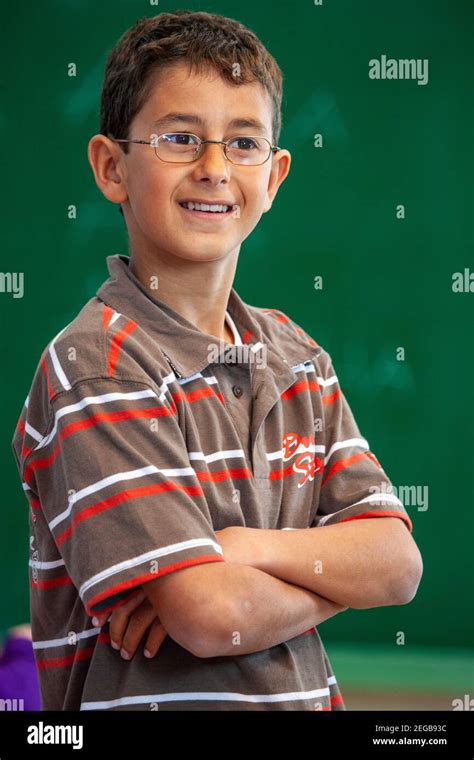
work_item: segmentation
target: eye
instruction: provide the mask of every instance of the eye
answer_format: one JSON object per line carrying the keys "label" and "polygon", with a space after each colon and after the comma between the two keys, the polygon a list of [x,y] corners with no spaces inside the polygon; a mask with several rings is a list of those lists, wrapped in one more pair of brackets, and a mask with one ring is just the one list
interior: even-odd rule
{"label": "eye", "polygon": [[162,135],[166,141],[176,145],[181,145],[185,146],[192,145],[197,145],[198,143],[196,136],[191,134],[185,133],[170,133]]}
{"label": "eye", "polygon": [[244,151],[250,151],[256,149],[260,147],[256,140],[254,138],[248,137],[242,136],[244,137],[236,137],[230,140],[229,147]]}

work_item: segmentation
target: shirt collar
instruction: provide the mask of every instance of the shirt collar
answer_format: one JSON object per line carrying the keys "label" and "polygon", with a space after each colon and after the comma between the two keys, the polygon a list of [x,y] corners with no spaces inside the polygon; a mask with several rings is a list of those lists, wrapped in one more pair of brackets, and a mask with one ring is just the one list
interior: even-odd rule
{"label": "shirt collar", "polygon": [[[107,265],[110,277],[97,290],[96,296],[116,311],[132,319],[153,338],[174,369],[182,377],[188,377],[206,368],[209,364],[209,343],[213,338],[200,330],[168,305],[147,290],[129,268],[131,257],[121,254],[107,256]],[[245,304],[235,290],[231,288],[227,306],[227,310],[235,324],[244,344],[258,348],[258,344],[267,345],[268,353],[272,358],[272,363],[277,362],[283,370],[312,358],[322,349],[310,345],[296,333],[290,333],[280,328],[277,341],[270,341],[262,328],[265,319],[274,319],[260,312],[258,320],[251,311],[256,308]],[[229,346],[225,341],[220,341],[223,354]]]}

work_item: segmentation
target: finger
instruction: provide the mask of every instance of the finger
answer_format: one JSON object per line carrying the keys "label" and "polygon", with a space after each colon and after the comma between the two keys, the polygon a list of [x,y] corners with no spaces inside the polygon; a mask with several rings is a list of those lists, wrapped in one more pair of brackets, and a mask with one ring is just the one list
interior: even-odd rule
{"label": "finger", "polygon": [[122,638],[127,625],[130,618],[134,613],[146,599],[145,594],[141,592],[113,611],[109,627],[109,631],[111,646],[115,649],[119,650],[121,647]]}
{"label": "finger", "polygon": [[133,614],[129,620],[124,634],[122,640],[120,653],[124,659],[131,659],[134,655],[139,644],[148,628],[156,617],[156,613],[147,599]]}
{"label": "finger", "polygon": [[92,619],[93,625],[97,627],[103,627],[109,618],[110,618],[119,611],[124,615],[130,615],[133,610],[142,603],[146,596],[141,588],[138,592],[133,595],[125,602],[110,613],[110,610],[103,613],[97,613]]}
{"label": "finger", "polygon": [[163,641],[168,634],[157,617],[156,617],[151,626],[146,642],[144,650],[144,655],[150,658],[154,657],[157,653]]}
{"label": "finger", "polygon": [[92,618],[92,622],[95,627],[103,627],[109,618],[110,616],[110,611],[106,613],[96,613],[96,615]]}

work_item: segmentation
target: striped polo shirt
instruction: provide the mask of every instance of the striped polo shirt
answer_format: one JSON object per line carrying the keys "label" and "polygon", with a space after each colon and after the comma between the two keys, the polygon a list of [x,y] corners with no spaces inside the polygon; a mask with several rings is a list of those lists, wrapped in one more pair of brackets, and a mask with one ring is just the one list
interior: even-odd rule
{"label": "striped polo shirt", "polygon": [[110,645],[108,623],[98,631],[90,621],[95,612],[112,611],[149,580],[196,564],[225,561],[214,531],[233,525],[276,530],[318,527],[361,518],[399,516],[412,532],[412,523],[401,501],[391,492],[391,482],[357,426],[327,352],[296,323],[279,310],[247,305],[232,287],[227,306],[227,320],[234,334],[235,345],[205,334],[160,299],[131,273],[127,255],[108,256],[109,277],[73,319],[46,346],[41,355],[11,443],[29,506],[30,552],[29,564],[31,625],[43,710],[345,710],[344,701],[317,627],[269,649],[243,655],[197,658],[167,636],[155,658],[146,659],[141,644],[132,660],[126,662]]}

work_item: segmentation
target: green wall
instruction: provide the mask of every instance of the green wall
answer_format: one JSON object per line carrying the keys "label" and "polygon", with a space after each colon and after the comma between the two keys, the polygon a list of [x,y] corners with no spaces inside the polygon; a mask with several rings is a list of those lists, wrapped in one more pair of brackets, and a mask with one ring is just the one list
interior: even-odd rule
{"label": "green wall", "polygon": [[[28,619],[28,549],[27,508],[9,443],[45,343],[69,322],[107,276],[105,256],[128,251],[122,218],[97,190],[86,156],[87,141],[98,129],[98,104],[105,55],[125,29],[140,17],[183,7],[235,17],[252,28],[275,56],[286,78],[280,145],[292,151],[292,168],[271,209],[242,247],[235,288],[249,304],[283,309],[331,353],[339,379],[364,436],[396,486],[428,487],[428,510],[406,503],[424,560],[424,574],[416,599],[408,606],[349,612],[325,624],[322,637],[327,641],[392,643],[397,631],[404,631],[409,646],[472,647],[473,425],[472,293],[453,293],[452,274],[473,265],[472,183],[473,175],[473,3],[461,0],[325,1],[321,7],[308,2],[197,2],[149,4],[122,0],[96,2],[52,0],[9,5],[3,12],[5,24],[1,48],[4,99],[0,116],[3,179],[2,271],[25,272],[25,291],[22,300],[0,292],[3,409],[0,438],[3,488],[3,516],[0,543],[0,569],[4,583],[0,601],[0,630]],[[412,80],[370,80],[367,61],[381,57],[429,59],[429,82],[424,86]],[[67,220],[67,204],[77,204],[78,219]],[[77,78],[66,76],[69,62],[77,63]],[[323,134],[324,148],[313,147],[314,134]],[[323,290],[314,290],[314,276],[323,276]],[[405,219],[396,218],[396,205],[405,205]],[[396,361],[396,348],[405,348],[405,361]]]}

